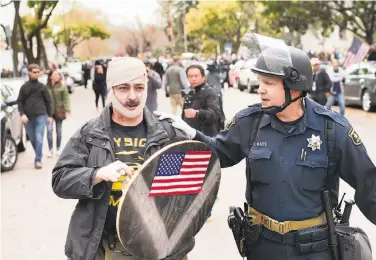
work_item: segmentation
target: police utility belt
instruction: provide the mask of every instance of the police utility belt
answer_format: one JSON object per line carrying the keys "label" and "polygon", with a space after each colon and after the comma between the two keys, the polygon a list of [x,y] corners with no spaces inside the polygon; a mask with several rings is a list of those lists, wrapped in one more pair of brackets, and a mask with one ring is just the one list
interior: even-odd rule
{"label": "police utility belt", "polygon": [[283,235],[291,231],[306,229],[315,226],[326,224],[326,218],[324,213],[317,217],[311,219],[300,221],[289,221],[279,222],[259,212],[255,209],[248,205],[248,215],[252,220],[253,224],[260,224],[262,225],[271,231],[276,232]]}
{"label": "police utility belt", "polygon": [[311,252],[320,252],[328,249],[328,228],[326,224],[326,216],[323,214],[318,217],[302,221],[291,221],[279,222],[249,206],[245,202],[244,212],[248,212],[248,214],[244,214],[241,208],[230,207],[230,214],[228,218],[228,223],[233,233],[239,252],[242,257],[246,257],[252,249],[262,238],[279,243],[286,244],[296,247],[297,254],[303,254]]}

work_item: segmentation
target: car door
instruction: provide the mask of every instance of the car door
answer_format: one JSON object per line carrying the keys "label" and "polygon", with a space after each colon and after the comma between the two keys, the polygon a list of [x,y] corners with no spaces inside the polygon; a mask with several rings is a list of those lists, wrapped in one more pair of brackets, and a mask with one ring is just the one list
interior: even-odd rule
{"label": "car door", "polygon": [[344,86],[345,97],[346,103],[351,104],[358,103],[359,99],[358,93],[358,89],[360,88],[359,76],[360,64],[356,64],[351,66],[347,69],[345,73]]}
{"label": "car door", "polygon": [[3,88],[6,100],[8,103],[12,101],[12,105],[7,105],[6,109],[9,114],[8,115],[10,119],[10,125],[11,133],[13,138],[16,142],[16,144],[18,144],[22,137],[22,122],[20,113],[18,108],[18,104],[16,102],[16,95],[12,89],[12,88],[7,85],[4,85]]}

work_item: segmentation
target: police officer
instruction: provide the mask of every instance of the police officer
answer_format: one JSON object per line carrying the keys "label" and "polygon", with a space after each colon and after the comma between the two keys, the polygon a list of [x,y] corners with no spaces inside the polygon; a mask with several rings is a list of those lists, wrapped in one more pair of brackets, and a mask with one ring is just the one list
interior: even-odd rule
{"label": "police officer", "polygon": [[[301,50],[286,46],[282,42],[254,34],[244,36],[244,43],[250,55],[257,44],[261,53],[252,71],[257,74],[260,82],[258,92],[261,98],[261,104],[252,105],[242,110],[227,124],[226,129],[212,139],[189,127],[181,120],[174,118],[173,126],[186,132],[192,139],[204,142],[211,146],[217,153],[223,168],[233,166],[246,157],[247,179],[246,197],[248,205],[248,215],[253,219],[253,223],[261,225],[262,231],[247,253],[247,258],[260,260],[275,259],[332,259],[326,242],[328,231],[324,232],[322,237],[314,241],[310,235],[304,242],[312,246],[315,241],[317,247],[310,247],[303,253],[298,250],[296,235],[303,230],[324,228],[326,222],[320,190],[331,189],[335,201],[339,188],[339,177],[356,189],[355,201],[361,211],[372,223],[376,224],[376,181],[375,166],[367,154],[366,150],[355,130],[344,117],[323,107],[305,96],[312,86],[312,70],[308,56]],[[162,119],[169,115],[158,113]],[[331,139],[327,137],[330,132]]]}

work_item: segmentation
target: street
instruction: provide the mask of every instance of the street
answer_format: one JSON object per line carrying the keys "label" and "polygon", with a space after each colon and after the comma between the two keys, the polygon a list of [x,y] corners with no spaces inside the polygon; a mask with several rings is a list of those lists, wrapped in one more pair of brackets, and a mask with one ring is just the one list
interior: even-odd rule
{"label": "street", "polygon": [[[30,143],[28,144],[26,152],[20,154],[15,169],[1,174],[1,203],[2,207],[1,216],[2,225],[1,254],[3,260],[57,260],[64,259],[64,246],[69,220],[77,201],[60,199],[53,192],[51,186],[51,173],[57,157],[49,158],[45,156],[48,150],[46,137],[45,133],[44,149],[43,170],[36,170],[33,165],[34,153]],[[206,224],[196,238],[196,245],[194,249],[189,255],[189,260],[214,259],[218,260],[241,259],[238,253],[230,230],[227,224],[228,210],[230,206],[243,206],[246,185],[244,160],[237,165],[223,170],[218,202],[215,204],[213,214],[214,219]],[[87,89],[79,86],[71,96],[72,116],[63,122],[63,146],[71,136],[86,121],[98,115],[94,103],[94,94],[90,85]],[[365,113],[359,108],[347,108],[346,114],[364,143],[372,160],[376,164],[376,148],[375,137],[376,113]],[[251,94],[234,89],[226,89],[223,94],[225,111],[227,120],[231,119],[236,112],[247,106],[258,102],[258,94]],[[353,226],[358,226],[367,232],[374,250],[374,255],[376,259],[376,227],[364,217],[360,211],[355,206],[350,221]],[[162,90],[159,93],[159,110],[170,112],[170,105]],[[346,183],[341,182],[340,194],[346,191],[346,198],[353,198],[354,191]],[[338,106],[333,108],[338,112]]]}

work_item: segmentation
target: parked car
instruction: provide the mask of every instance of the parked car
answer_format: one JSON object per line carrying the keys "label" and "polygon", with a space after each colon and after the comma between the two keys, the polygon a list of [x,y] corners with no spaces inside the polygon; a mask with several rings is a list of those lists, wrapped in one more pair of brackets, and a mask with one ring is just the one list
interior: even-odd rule
{"label": "parked car", "polygon": [[1,86],[1,150],[1,171],[8,171],[13,169],[16,164],[18,157],[18,153],[25,151],[26,147],[26,131],[23,124],[18,108],[16,95],[15,94],[11,87],[2,83]]}
{"label": "parked car", "polygon": [[345,96],[345,100],[346,104],[355,105],[361,105],[364,111],[371,111],[376,109],[376,61],[368,61],[350,66],[345,72],[344,84]]}
{"label": "parked car", "polygon": [[254,92],[254,90],[258,88],[259,84],[259,82],[257,76],[251,71],[251,67],[255,64],[257,59],[250,59],[245,62],[244,63],[243,67],[240,69],[239,74],[238,87],[240,91],[247,89],[250,93]]}
{"label": "parked car", "polygon": [[82,64],[79,62],[69,62],[71,63],[67,63],[66,66],[61,69],[61,72],[65,73],[63,74],[68,74],[69,76],[73,81],[73,82],[79,86],[84,85],[84,80],[82,68]]}
{"label": "parked car", "polygon": [[68,74],[70,73],[64,72],[60,72],[60,75],[62,79],[62,81],[64,85],[67,89],[69,94],[75,93],[74,92],[74,87],[77,85],[74,83],[74,79]]}

